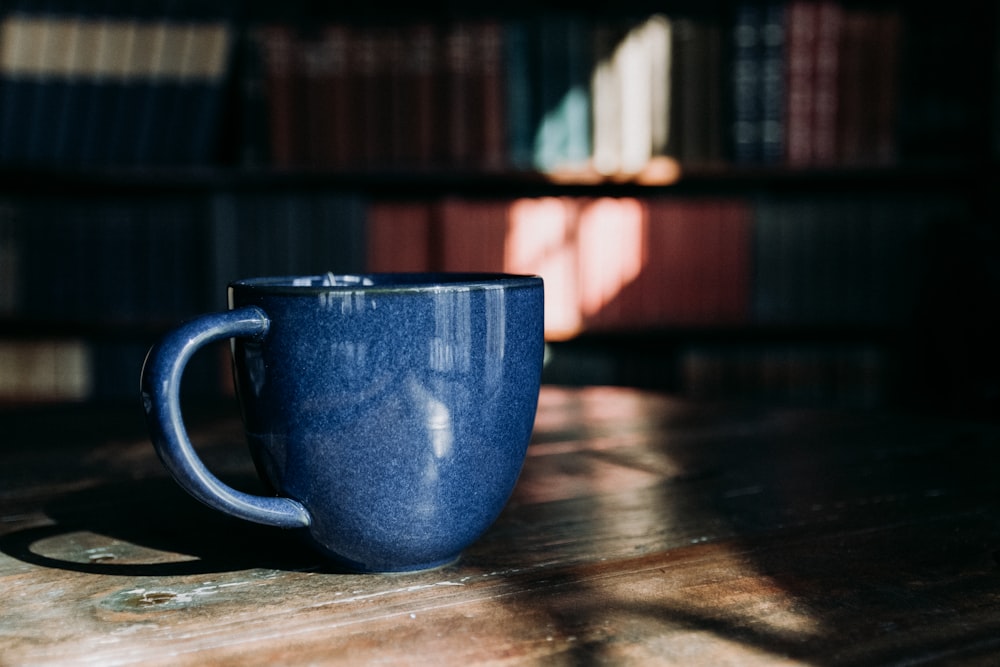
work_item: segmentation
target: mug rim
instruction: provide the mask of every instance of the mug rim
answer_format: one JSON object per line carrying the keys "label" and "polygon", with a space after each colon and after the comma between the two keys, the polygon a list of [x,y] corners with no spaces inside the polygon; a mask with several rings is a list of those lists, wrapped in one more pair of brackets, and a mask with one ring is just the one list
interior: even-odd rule
{"label": "mug rim", "polygon": [[459,291],[501,289],[543,286],[542,278],[536,275],[498,272],[446,272],[375,272],[310,274],[254,277],[236,280],[229,283],[229,288],[257,293],[291,295],[311,295],[335,292],[393,293]]}

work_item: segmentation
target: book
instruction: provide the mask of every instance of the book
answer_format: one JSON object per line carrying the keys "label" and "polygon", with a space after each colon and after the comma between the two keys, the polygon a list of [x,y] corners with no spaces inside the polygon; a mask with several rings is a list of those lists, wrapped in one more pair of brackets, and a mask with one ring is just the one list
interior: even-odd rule
{"label": "book", "polygon": [[[629,176],[641,172],[653,157],[654,141],[654,126],[664,134],[659,137],[664,152],[673,152],[676,127],[672,127],[673,97],[662,101],[670,106],[658,109],[663,115],[654,116],[654,67],[660,74],[665,67],[672,77],[672,63],[660,61],[654,65],[653,59],[655,54],[668,60],[676,54],[672,51],[664,51],[671,41],[671,25],[665,18],[655,17],[631,27],[615,50],[613,63],[619,114],[618,138],[619,154],[617,165],[619,173]],[[655,46],[662,47],[654,54]]]}
{"label": "book", "polygon": [[764,76],[763,72],[764,10],[756,0],[741,0],[735,5],[731,28],[730,74],[731,98],[731,125],[729,135],[731,143],[731,157],[736,164],[757,164],[763,161],[762,155]]}
{"label": "book", "polygon": [[984,93],[979,75],[982,70],[971,64],[983,62],[985,47],[981,36],[989,31],[970,31],[966,21],[943,16],[940,9],[919,5],[907,6],[901,42],[902,60],[900,67],[900,109],[906,110],[897,117],[898,145],[900,159],[912,164],[954,164],[980,149],[987,105],[983,101]]}
{"label": "book", "polygon": [[786,117],[787,73],[787,55],[786,42],[787,34],[786,3],[782,0],[765,0],[763,8],[763,22],[761,32],[761,56],[760,73],[762,90],[761,97],[760,159],[765,164],[781,164],[785,162],[787,125]]}
{"label": "book", "polygon": [[591,153],[590,98],[591,47],[586,20],[573,15],[553,15],[542,16],[537,22],[538,58],[537,72],[538,82],[538,124],[534,133],[534,166],[538,171],[550,173],[579,171],[587,166]]}
{"label": "book", "polygon": [[722,159],[723,151],[721,138],[725,131],[720,86],[723,76],[721,53],[721,30],[716,22],[700,17],[686,17],[673,20],[672,45],[672,83],[673,89],[671,119],[673,126],[671,133],[675,140],[674,155],[686,164],[706,164]]}
{"label": "book", "polygon": [[[7,403],[74,402],[86,400],[92,396],[94,363],[90,348],[85,341],[77,339],[66,340],[0,341],[0,401]],[[131,385],[138,376],[138,369]]]}
{"label": "book", "polygon": [[574,237],[580,202],[570,197],[518,198],[508,205],[508,224],[504,247],[504,271],[542,276],[545,282],[545,335],[548,340],[565,340],[581,332],[583,324],[580,309],[578,260]]}
{"label": "book", "polygon": [[301,95],[296,101],[299,119],[303,123],[308,141],[303,142],[301,160],[304,164],[327,167],[334,166],[338,160],[331,135],[337,122],[331,103],[331,87],[336,81],[334,74],[336,65],[332,56],[336,51],[337,42],[327,39],[328,33],[324,31],[317,35],[305,35],[297,38],[295,51],[297,67],[301,69],[302,86]]}
{"label": "book", "polygon": [[440,162],[442,128],[440,120],[443,104],[441,89],[442,67],[440,63],[441,54],[438,45],[438,33],[434,23],[422,21],[407,26],[402,37],[407,55],[403,62],[403,107],[407,114],[402,120],[404,140],[403,163],[419,169],[426,169]]}
{"label": "book", "polygon": [[504,22],[503,61],[505,76],[505,113],[507,144],[507,159],[510,167],[516,170],[526,171],[534,167],[534,134],[538,119],[538,108],[535,73],[537,61],[537,45],[534,36],[534,22],[527,19],[510,19]]}
{"label": "book", "polygon": [[838,163],[838,124],[837,117],[839,109],[839,74],[843,12],[839,0],[818,0],[815,12],[814,63],[812,90],[813,95],[811,141],[812,165],[829,166]]}
{"label": "book", "polygon": [[371,203],[367,211],[366,271],[374,272],[420,272],[432,270],[432,203],[421,201],[378,200]]}
{"label": "book", "polygon": [[236,32],[237,55],[235,59],[238,81],[239,126],[236,136],[239,164],[244,167],[261,167],[271,163],[269,139],[268,117],[264,59],[259,38],[253,31],[244,29]]}
{"label": "book", "polygon": [[595,62],[590,85],[590,93],[592,101],[592,166],[597,173],[610,176],[621,172],[623,122],[622,118],[624,103],[621,92],[621,79],[616,60],[621,42],[628,27],[608,21],[594,26],[593,37]]}
{"label": "book", "polygon": [[896,164],[898,157],[898,151],[896,129],[899,120],[898,116],[900,91],[900,64],[903,35],[902,17],[898,11],[890,10],[883,10],[876,15],[876,37],[872,44],[873,55],[871,59],[875,82],[872,88],[873,103],[871,107],[872,127],[871,131],[872,163],[887,167]]}
{"label": "book", "polygon": [[46,12],[47,6],[26,2],[14,3],[3,16],[0,25],[0,83],[3,93],[3,102],[0,106],[0,159],[9,164],[22,164],[32,161],[31,150],[31,138],[41,131],[36,121],[40,106],[49,89],[45,45],[50,34],[50,18]]}
{"label": "book", "polygon": [[650,249],[646,246],[648,239],[648,211],[639,199],[630,197],[600,197],[579,202],[579,215],[575,236],[578,271],[580,317],[586,330],[619,330],[644,326],[641,316],[641,278],[651,258]]}
{"label": "book", "polygon": [[35,20],[36,31],[24,38],[38,43],[36,47],[40,56],[33,77],[36,83],[33,102],[34,109],[26,138],[26,161],[36,164],[50,165],[59,162],[58,146],[60,134],[65,126],[67,119],[66,115],[72,102],[73,85],[77,75],[75,64],[77,60],[76,44],[81,31],[81,22],[75,14],[76,9],[71,2],[49,2]]}
{"label": "book", "polygon": [[321,26],[316,35],[299,37],[296,48],[302,69],[302,92],[295,99],[295,115],[301,119],[305,127],[302,155],[302,161],[311,165],[342,170],[355,166],[362,153],[355,145],[352,104],[353,100],[349,94],[352,74],[351,70],[352,28],[345,23],[335,22]]}
{"label": "book", "polygon": [[651,279],[643,284],[644,326],[654,328],[674,325],[687,326],[713,326],[743,324],[749,320],[750,312],[753,229],[749,205],[741,199],[664,198],[658,197],[648,200],[649,224],[646,267]]}
{"label": "book", "polygon": [[167,60],[181,56],[176,31],[171,29],[169,18],[173,6],[150,3],[144,6],[135,6],[130,13],[116,16],[105,24],[97,60],[100,71],[103,103],[98,110],[95,128],[98,133],[94,146],[93,162],[108,165],[137,165],[153,159],[153,143],[159,136],[165,117],[162,99],[165,93],[162,79]]}
{"label": "book", "polygon": [[785,114],[786,132],[786,161],[789,165],[799,167],[813,165],[813,144],[814,122],[816,115],[816,103],[814,86],[816,73],[816,50],[818,7],[818,0],[790,0],[787,9],[787,47],[786,110]]}
{"label": "book", "polygon": [[468,21],[457,20],[446,27],[444,37],[444,60],[445,108],[442,117],[444,128],[443,138],[445,142],[447,164],[456,167],[468,167],[478,159],[482,147],[477,140],[477,132],[482,125],[483,120],[481,104],[482,100],[475,89],[478,84],[476,78],[475,55],[479,47],[475,39],[474,28]]}
{"label": "book", "polygon": [[114,134],[112,110],[120,82],[113,78],[115,53],[124,50],[125,39],[130,33],[133,1],[127,0],[104,0],[91,6],[94,12],[88,20],[89,25],[81,32],[77,65],[80,75],[76,83],[78,111],[68,115],[70,126],[67,131],[69,144],[62,158],[69,165],[90,165],[106,162],[107,148]]}
{"label": "book", "polygon": [[297,62],[296,55],[297,43],[294,31],[290,26],[277,23],[256,26],[252,31],[253,38],[259,46],[263,58],[264,86],[267,109],[271,159],[273,167],[284,168],[296,166],[301,162],[299,147],[303,142],[299,137],[300,124],[297,109],[298,83],[296,74]]}
{"label": "book", "polygon": [[871,108],[873,91],[868,81],[871,71],[877,66],[869,60],[867,45],[871,38],[871,12],[854,8],[845,10],[842,21],[839,65],[838,103],[838,162],[845,165],[857,166],[866,164],[871,146],[867,143],[864,125],[867,110]]}
{"label": "book", "polygon": [[183,18],[184,56],[173,79],[174,93],[169,120],[164,126],[162,159],[169,163],[187,165],[204,165],[216,161],[219,145],[219,131],[225,89],[231,69],[234,29],[232,22],[232,7],[225,3],[196,3],[193,8],[186,8]]}
{"label": "book", "polygon": [[504,200],[475,200],[454,196],[445,196],[435,204],[435,210],[441,267],[442,271],[469,272],[501,272],[505,270],[508,229],[508,202]]}
{"label": "book", "polygon": [[103,34],[104,20],[107,13],[103,3],[89,3],[80,0],[64,18],[68,25],[66,42],[67,64],[55,105],[56,113],[51,129],[51,141],[42,161],[49,164],[79,165],[84,134],[90,131],[88,123],[89,102],[96,93],[98,55]]}
{"label": "book", "polygon": [[478,141],[479,167],[487,171],[500,171],[508,165],[506,123],[504,98],[507,94],[503,69],[505,33],[501,22],[497,20],[481,20],[474,23],[478,46],[476,54],[476,72],[481,122],[480,136]]}
{"label": "book", "polygon": [[0,317],[16,315],[20,307],[22,295],[22,246],[20,213],[16,203],[0,199]]}

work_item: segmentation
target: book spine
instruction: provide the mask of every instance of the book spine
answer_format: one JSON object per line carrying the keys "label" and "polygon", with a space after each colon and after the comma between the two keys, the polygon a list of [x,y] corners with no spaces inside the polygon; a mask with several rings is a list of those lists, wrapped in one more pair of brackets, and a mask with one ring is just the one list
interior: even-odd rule
{"label": "book spine", "polygon": [[816,10],[815,49],[815,65],[813,83],[812,160],[815,165],[830,166],[837,162],[838,150],[837,119],[839,108],[838,89],[839,61],[843,11],[839,4],[839,0],[820,0]]}
{"label": "book spine", "polygon": [[545,314],[545,337],[550,340],[562,340],[579,333],[582,327],[580,306],[578,258],[574,247],[566,241],[574,236],[577,225],[578,203],[568,198],[553,197],[514,200],[507,209],[508,224],[504,247],[504,270],[514,273],[538,274],[544,278],[546,287]]}
{"label": "book spine", "polygon": [[815,63],[816,23],[817,7],[816,0],[790,0],[788,7],[787,67],[786,128],[786,159],[788,164],[795,167],[811,166],[813,162],[812,139],[814,130],[813,121],[815,114]]}
{"label": "book spine", "polygon": [[[639,173],[649,162],[652,155],[652,97],[650,87],[651,68],[649,51],[642,26],[637,26],[628,30],[615,52],[612,64],[614,68],[614,78],[618,85],[619,113],[619,168],[621,173],[630,175]],[[677,137],[677,127],[671,124],[667,137]],[[676,119],[675,107],[670,108],[670,124]],[[673,49],[670,56],[676,64],[677,54]],[[668,143],[667,151],[674,150],[672,144]],[[673,45],[678,43],[675,29]],[[672,105],[676,100],[675,96],[671,98]]]}
{"label": "book spine", "polygon": [[259,26],[252,35],[261,45],[264,57],[265,87],[268,104],[268,120],[271,158],[275,167],[284,168],[295,166],[299,162],[297,132],[296,91],[295,66],[296,38],[290,27],[278,24]]}
{"label": "book spine", "polygon": [[367,209],[366,270],[373,272],[417,272],[432,270],[430,243],[432,239],[431,203],[424,201],[375,201]]}
{"label": "book spine", "polygon": [[504,101],[506,94],[503,68],[504,40],[505,32],[502,24],[498,21],[493,20],[480,22],[477,27],[479,47],[477,60],[478,70],[477,77],[482,109],[482,128],[480,142],[480,166],[487,171],[499,171],[507,164],[506,105]]}
{"label": "book spine", "polygon": [[270,163],[269,135],[264,58],[261,41],[251,30],[241,30],[238,34],[238,43],[240,125],[238,138],[239,162],[244,167],[261,167]]}
{"label": "book spine", "polygon": [[846,9],[843,14],[839,63],[838,99],[840,104],[837,117],[838,131],[838,163],[857,166],[864,163],[866,146],[863,137],[862,119],[867,105],[870,101],[866,97],[867,87],[864,83],[867,69],[875,65],[867,62],[863,48],[865,33],[866,11],[854,9]]}
{"label": "book spine", "polygon": [[331,65],[326,39],[321,35],[315,38],[306,35],[299,40],[297,51],[298,66],[301,70],[303,87],[300,102],[302,106],[299,116],[304,122],[307,140],[303,142],[303,163],[310,166],[329,167],[334,163],[333,155],[330,149],[331,140],[329,134],[334,117],[329,106],[330,73]]}
{"label": "book spine", "polygon": [[787,26],[786,5],[784,0],[769,0],[764,4],[763,24],[761,34],[761,60],[760,71],[762,91],[761,96],[761,109],[760,152],[762,162],[766,164],[780,164],[785,160],[787,128],[786,114],[787,84]]}
{"label": "book spine", "polygon": [[109,21],[104,48],[101,53],[100,66],[105,75],[103,81],[108,88],[107,105],[99,120],[101,138],[98,142],[98,159],[102,164],[129,165],[157,163],[161,160],[159,142],[169,118],[167,100],[170,93],[166,75],[182,55],[182,37],[173,22],[173,4],[164,7],[149,5],[141,12]]}
{"label": "book spine", "polygon": [[481,126],[480,107],[481,101],[475,93],[475,54],[478,47],[475,42],[472,25],[466,21],[459,20],[448,26],[445,38],[445,59],[444,63],[447,95],[446,124],[447,161],[450,166],[466,167],[474,163],[477,156],[475,134]]}
{"label": "book spine", "polygon": [[404,61],[407,104],[411,112],[407,122],[409,130],[406,134],[408,148],[404,157],[407,163],[417,168],[428,168],[437,164],[442,131],[441,112],[442,102],[440,98],[441,56],[438,46],[438,32],[434,24],[427,22],[420,22],[407,27],[405,36],[407,55]]}
{"label": "book spine", "polygon": [[[592,114],[593,121],[592,136],[592,164],[597,173],[608,176],[616,174],[621,171],[621,118],[622,102],[620,92],[620,80],[614,62],[616,49],[622,38],[622,29],[615,24],[602,23],[595,26],[593,34],[595,66],[591,77],[590,90],[593,105]],[[664,109],[663,121],[668,123],[668,112]]]}
{"label": "book spine", "polygon": [[507,226],[506,203],[502,201],[472,200],[456,197],[446,197],[437,204],[438,228],[440,235],[442,270],[462,272],[503,271]]}
{"label": "book spine", "polygon": [[216,157],[220,143],[220,123],[227,78],[232,69],[231,65],[234,40],[234,28],[229,15],[219,12],[213,13],[209,11],[214,5],[205,4],[200,11],[188,17],[189,24],[185,26],[185,56],[178,77],[179,88],[173,121],[167,125],[169,131],[165,133],[166,145],[163,152],[169,162],[184,165],[205,165]]}
{"label": "book spine", "polygon": [[317,107],[313,109],[315,130],[314,139],[321,145],[322,164],[337,169],[349,169],[355,166],[361,152],[351,149],[354,145],[350,137],[358,130],[352,121],[351,72],[352,29],[348,26],[339,22],[325,25],[321,32],[320,43],[322,68],[317,95]]}
{"label": "book spine", "polygon": [[731,40],[732,44],[730,74],[731,88],[731,114],[732,122],[730,134],[732,144],[731,153],[733,161],[738,164],[756,164],[762,162],[763,86],[763,10],[755,0],[742,0],[736,5],[732,27]]}
{"label": "book spine", "polygon": [[872,134],[873,160],[877,165],[890,166],[897,162],[898,152],[895,129],[898,121],[897,112],[900,92],[899,79],[901,43],[903,38],[902,18],[898,10],[890,10],[880,12],[877,21],[878,26],[874,67],[874,74],[876,81],[873,91],[874,102],[872,106],[873,126]]}
{"label": "book spine", "polygon": [[531,25],[527,19],[512,19],[504,22],[504,49],[503,58],[506,92],[505,111],[507,134],[507,150],[509,165],[513,169],[525,171],[533,167],[534,143],[534,130],[536,121],[535,62],[535,42]]}

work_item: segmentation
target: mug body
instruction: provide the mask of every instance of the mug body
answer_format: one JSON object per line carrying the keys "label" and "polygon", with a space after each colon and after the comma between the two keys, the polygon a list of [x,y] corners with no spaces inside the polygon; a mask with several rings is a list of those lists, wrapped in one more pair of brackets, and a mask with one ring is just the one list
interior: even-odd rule
{"label": "mug body", "polygon": [[299,501],[311,514],[308,539],[325,554],[353,570],[384,571],[422,569],[450,562],[490,526],[504,506],[520,473],[534,420],[543,358],[543,290],[540,278],[499,274],[375,274],[363,276],[307,276],[242,280],[229,285],[230,307],[258,306],[271,322],[264,339],[236,338],[233,344],[235,379],[249,445],[262,478],[279,494]]}

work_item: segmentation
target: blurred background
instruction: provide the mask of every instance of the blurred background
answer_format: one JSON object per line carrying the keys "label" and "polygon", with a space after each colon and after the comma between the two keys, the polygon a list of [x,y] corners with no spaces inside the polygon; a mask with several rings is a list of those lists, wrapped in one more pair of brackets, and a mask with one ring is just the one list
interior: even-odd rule
{"label": "blurred background", "polygon": [[[889,1],[781,0],[455,3],[135,0],[0,1],[0,406],[134,402],[144,352],[166,329],[197,313],[225,308],[225,284],[252,275],[327,272],[460,270],[538,273],[546,279],[546,382],[562,384],[628,384],[704,399],[929,412],[989,420],[1000,416],[998,170],[1000,147],[1000,56],[997,5],[987,1],[928,7]],[[193,401],[225,400],[232,392],[223,346],[196,359],[184,388]]]}

